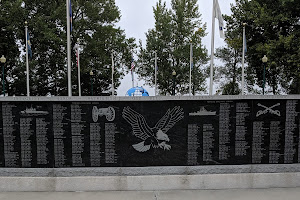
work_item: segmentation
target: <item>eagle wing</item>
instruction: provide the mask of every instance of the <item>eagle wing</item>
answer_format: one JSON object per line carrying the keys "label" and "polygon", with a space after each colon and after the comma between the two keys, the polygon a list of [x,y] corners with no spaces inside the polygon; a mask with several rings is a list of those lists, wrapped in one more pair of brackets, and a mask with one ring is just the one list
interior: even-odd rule
{"label": "eagle wing", "polygon": [[124,108],[122,114],[123,118],[130,124],[131,124],[133,130],[133,134],[137,137],[143,140],[145,140],[149,138],[149,137],[153,137],[153,134],[151,129],[146,122],[144,117],[140,114],[135,111],[129,107],[128,106]]}
{"label": "eagle wing", "polygon": [[165,115],[159,120],[155,126],[155,128],[160,129],[165,133],[171,128],[179,121],[184,117],[183,109],[178,106],[177,106],[172,109],[173,110],[168,109]]}

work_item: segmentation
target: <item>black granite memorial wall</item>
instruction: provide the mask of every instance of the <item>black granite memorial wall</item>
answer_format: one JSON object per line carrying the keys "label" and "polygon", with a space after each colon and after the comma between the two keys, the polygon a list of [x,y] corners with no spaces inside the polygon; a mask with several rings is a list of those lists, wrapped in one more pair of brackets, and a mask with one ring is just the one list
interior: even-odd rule
{"label": "black granite memorial wall", "polygon": [[299,100],[268,99],[270,100],[248,99],[244,100],[187,100],[147,101],[110,101],[100,102],[93,101],[71,102],[55,101],[1,102],[0,109],[1,113],[0,134],[0,167],[21,168],[95,167],[164,166],[226,165],[247,164],[275,164],[300,163],[300,121],[299,115],[300,109]]}

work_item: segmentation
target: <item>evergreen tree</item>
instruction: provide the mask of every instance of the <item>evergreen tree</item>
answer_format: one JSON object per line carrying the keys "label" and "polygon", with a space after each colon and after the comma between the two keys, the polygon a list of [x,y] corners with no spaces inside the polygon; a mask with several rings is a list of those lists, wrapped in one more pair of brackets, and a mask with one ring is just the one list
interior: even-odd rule
{"label": "evergreen tree", "polygon": [[140,46],[138,72],[141,77],[146,80],[147,83],[153,86],[155,82],[154,75],[154,52],[157,51],[158,63],[158,74],[157,82],[160,94],[171,94],[172,88],[172,72],[176,71],[176,89],[177,93],[184,94],[188,93],[189,89],[190,49],[190,44],[193,43],[193,60],[194,64],[193,71],[193,77],[192,81],[194,94],[204,90],[204,76],[200,67],[207,62],[207,51],[202,44],[202,39],[205,35],[206,26],[201,25],[200,17],[201,16],[198,10],[197,1],[193,0],[188,1],[184,0],[172,0],[171,5],[173,9],[167,9],[165,1],[163,4],[161,0],[159,1],[154,8],[155,27],[146,33],[146,47],[144,48],[141,43]]}

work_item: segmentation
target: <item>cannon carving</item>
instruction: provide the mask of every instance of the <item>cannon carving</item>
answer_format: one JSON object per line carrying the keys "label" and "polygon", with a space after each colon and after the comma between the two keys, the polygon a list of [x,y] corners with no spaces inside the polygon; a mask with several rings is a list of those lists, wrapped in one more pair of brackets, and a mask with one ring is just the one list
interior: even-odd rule
{"label": "cannon carving", "polygon": [[99,115],[101,117],[105,115],[107,120],[109,121],[113,121],[115,118],[115,112],[114,108],[110,106],[107,108],[97,108],[97,106],[93,106],[92,115],[93,121],[95,122],[99,121],[98,120]]}

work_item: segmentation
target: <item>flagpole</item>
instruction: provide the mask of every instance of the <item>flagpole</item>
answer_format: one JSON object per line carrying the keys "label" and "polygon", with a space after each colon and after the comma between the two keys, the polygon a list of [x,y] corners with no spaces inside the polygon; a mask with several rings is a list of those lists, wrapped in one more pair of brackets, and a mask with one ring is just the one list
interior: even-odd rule
{"label": "flagpole", "polygon": [[157,94],[157,53],[155,50],[155,97]]}
{"label": "flagpole", "polygon": [[243,23],[243,44],[242,59],[242,81],[241,85],[242,89],[242,95],[244,95],[244,75],[245,77],[244,72],[244,66],[245,50],[245,27],[246,23]]}
{"label": "flagpole", "polygon": [[27,92],[27,96],[30,96],[29,81],[29,65],[28,50],[28,28],[27,21],[25,21],[25,30],[26,46],[25,44],[26,48],[26,80]]}
{"label": "flagpole", "polygon": [[79,96],[81,96],[81,86],[80,71],[80,51],[79,47],[80,47],[78,43],[76,50],[77,48],[77,57],[78,61],[77,59],[78,65],[78,84]]}
{"label": "flagpole", "polygon": [[112,64],[112,96],[114,96],[114,91],[115,93],[114,86],[114,64],[113,53],[111,54]]}
{"label": "flagpole", "polygon": [[71,50],[70,33],[70,8],[69,1],[71,0],[66,0],[66,4],[67,20],[67,67],[68,83],[68,96],[72,96],[72,92],[71,77]]}
{"label": "flagpole", "polygon": [[190,67],[189,82],[189,95],[191,95],[191,82],[192,70],[193,60],[192,49],[193,47],[192,46],[192,42],[191,40],[190,47]]}
{"label": "flagpole", "polygon": [[131,70],[132,78],[132,89],[134,86],[134,76],[133,69]]}
{"label": "flagpole", "polygon": [[210,70],[210,82],[209,95],[212,95],[213,89],[213,73],[214,57],[214,43],[215,27],[215,0],[213,0],[213,4],[212,17],[212,26],[211,43],[211,53]]}
{"label": "flagpole", "polygon": [[135,66],[134,65],[134,60],[132,57],[131,68],[132,82],[132,88],[134,88],[134,72],[133,71]]}

